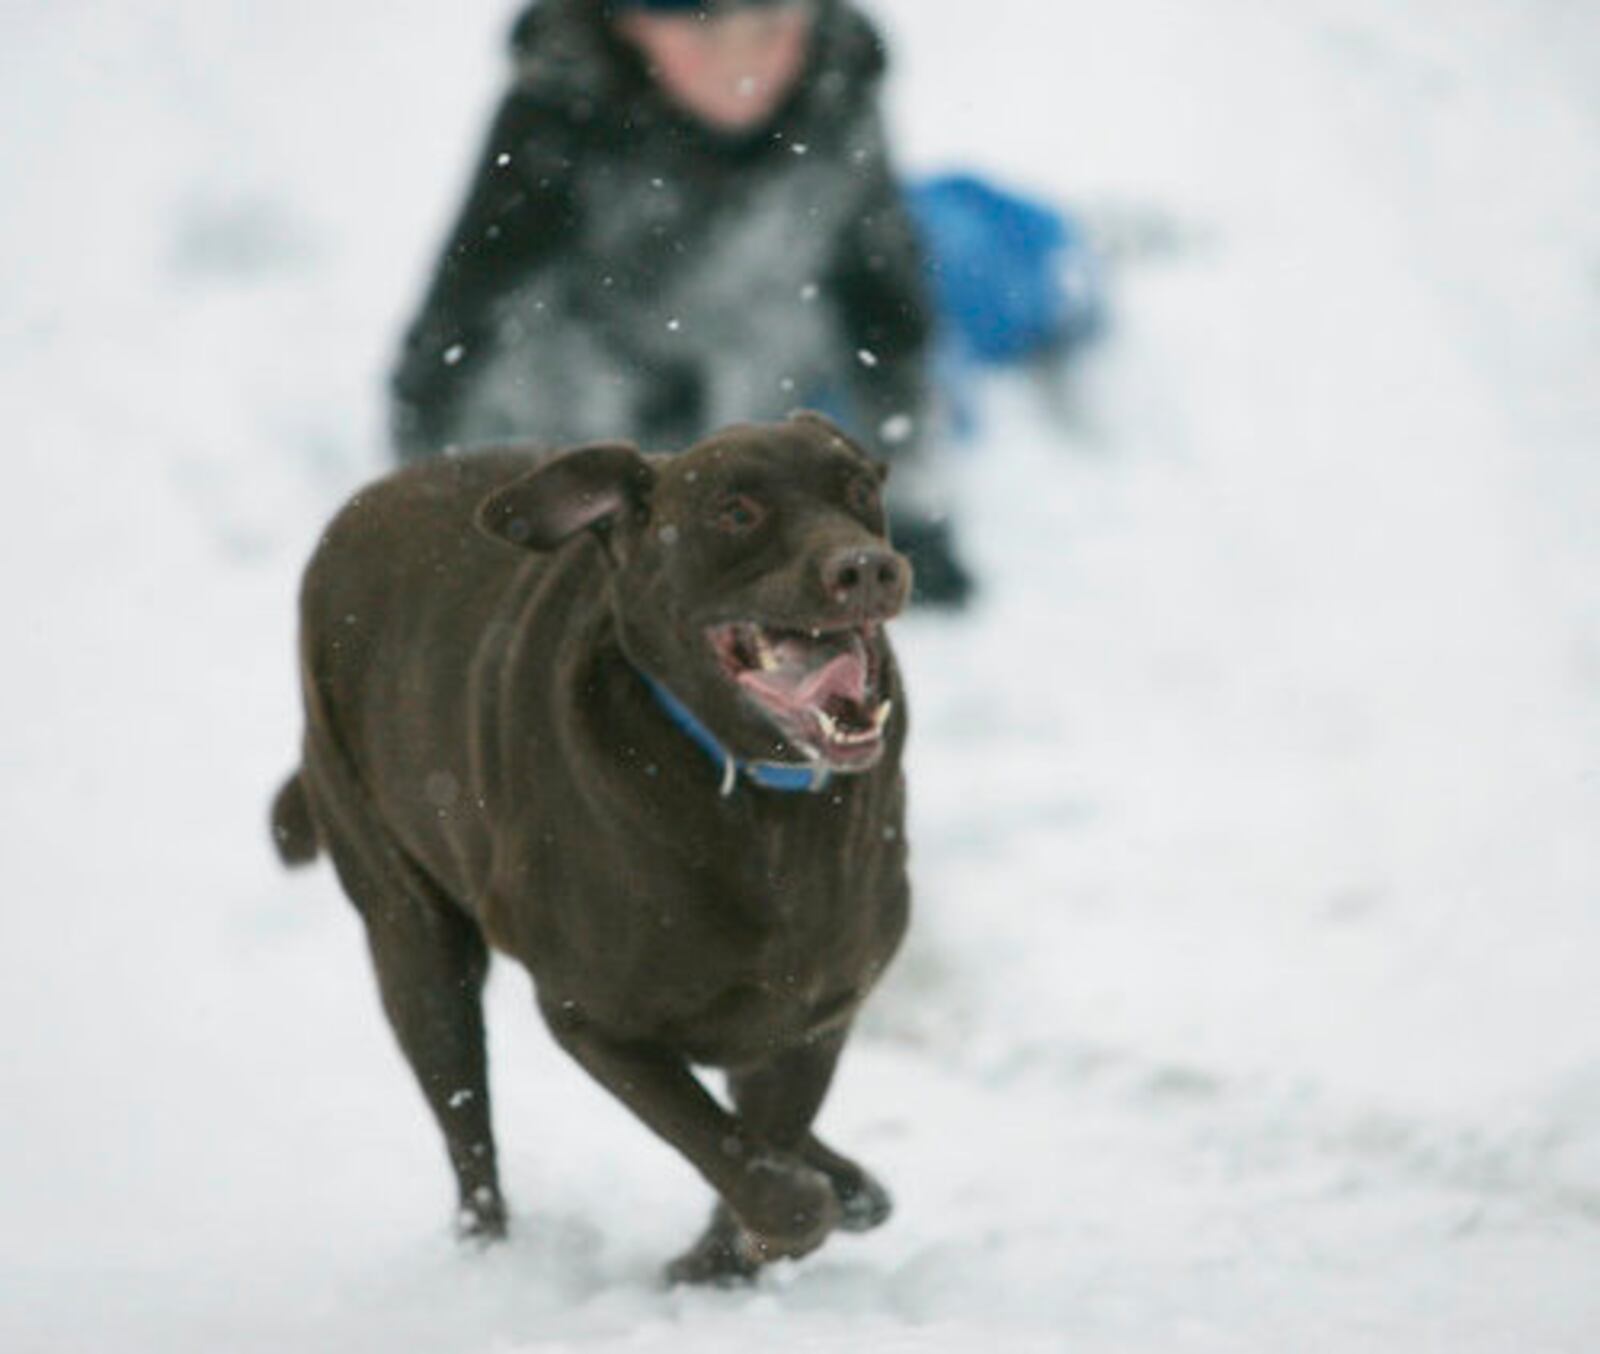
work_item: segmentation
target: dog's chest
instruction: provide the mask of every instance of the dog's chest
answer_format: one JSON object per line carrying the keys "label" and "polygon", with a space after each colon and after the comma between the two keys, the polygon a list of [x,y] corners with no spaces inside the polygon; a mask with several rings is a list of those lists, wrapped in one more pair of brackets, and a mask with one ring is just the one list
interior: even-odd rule
{"label": "dog's chest", "polygon": [[730,854],[718,865],[684,880],[680,946],[647,960],[640,979],[663,981],[661,1012],[679,1046],[705,1061],[726,1062],[816,1036],[847,1019],[874,984],[898,942],[904,923],[904,878],[893,853],[843,850],[850,834],[823,836],[779,833]]}
{"label": "dog's chest", "polygon": [[904,930],[907,894],[902,855],[883,827],[823,803],[783,806],[806,811],[779,815],[777,824],[738,810],[681,830],[670,844],[635,840],[584,853],[585,867],[578,876],[561,867],[571,850],[546,855],[533,870],[540,882],[523,896],[541,901],[521,913],[526,927],[516,948],[544,991],[572,1001],[621,1034],[667,1042],[700,1062],[735,1064],[816,1036],[848,1019],[886,965]]}

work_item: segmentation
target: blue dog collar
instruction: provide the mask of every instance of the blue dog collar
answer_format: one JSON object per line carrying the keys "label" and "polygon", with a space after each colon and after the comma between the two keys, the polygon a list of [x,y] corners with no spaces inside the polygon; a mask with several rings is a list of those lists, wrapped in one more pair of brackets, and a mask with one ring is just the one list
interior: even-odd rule
{"label": "blue dog collar", "polygon": [[673,722],[699,746],[722,771],[720,794],[724,797],[731,795],[741,774],[757,787],[783,792],[818,792],[826,787],[830,779],[830,771],[822,765],[800,765],[768,761],[742,761],[734,757],[680,699],[647,673],[639,671],[640,677]]}

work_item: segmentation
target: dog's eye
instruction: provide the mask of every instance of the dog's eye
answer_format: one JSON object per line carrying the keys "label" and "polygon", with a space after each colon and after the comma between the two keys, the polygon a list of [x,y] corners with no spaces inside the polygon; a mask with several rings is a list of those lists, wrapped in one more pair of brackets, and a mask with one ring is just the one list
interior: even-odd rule
{"label": "dog's eye", "polygon": [[863,477],[852,479],[846,488],[846,501],[851,510],[866,517],[875,519],[881,511],[880,495],[877,486],[870,480]]}
{"label": "dog's eye", "polygon": [[747,494],[740,493],[728,495],[716,501],[712,508],[711,517],[712,524],[718,529],[729,534],[740,534],[752,530],[766,518],[767,510],[759,501]]}

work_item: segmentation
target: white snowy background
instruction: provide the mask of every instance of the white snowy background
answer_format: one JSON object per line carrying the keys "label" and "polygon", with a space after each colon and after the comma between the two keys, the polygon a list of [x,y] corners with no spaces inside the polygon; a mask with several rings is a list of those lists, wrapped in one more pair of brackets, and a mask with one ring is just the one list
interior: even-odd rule
{"label": "white snowy background", "polygon": [[1600,1328],[1600,7],[1574,0],[1121,0],[1118,4],[877,0],[897,53],[891,110],[908,170],[971,165],[1106,218],[1154,207],[1181,225],[1181,245],[1120,272],[1115,337],[1080,375],[1065,423],[1020,383],[990,391],[984,442],[962,459],[963,529],[985,583],[984,606],[960,622],[914,617],[898,627],[914,697],[915,937],[848,1059],[823,1128],[892,1182],[896,1219],[734,1294],[661,1290],[657,1267],[701,1225],[707,1193],[691,1172],[550,1048],[519,974],[502,967],[490,993],[497,1112],[515,1239],[486,1255],[453,1246],[443,1151],[382,1022],[356,921],[327,870],[288,878],[269,852],[263,813],[299,736],[291,644],[297,571],[336,502],[384,466],[378,386],[501,83],[506,0],[8,0],[0,20],[0,397],[8,452],[0,492],[0,879],[0,1350],[68,1351],[874,1350],[1593,1351]]}

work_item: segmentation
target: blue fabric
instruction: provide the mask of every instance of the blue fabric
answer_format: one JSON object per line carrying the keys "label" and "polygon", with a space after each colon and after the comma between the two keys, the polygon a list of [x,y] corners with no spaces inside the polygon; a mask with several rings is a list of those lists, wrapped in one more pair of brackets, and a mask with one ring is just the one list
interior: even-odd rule
{"label": "blue fabric", "polygon": [[732,776],[741,775],[759,787],[784,792],[815,792],[826,788],[831,774],[823,767],[762,761],[743,762],[734,757],[699,719],[667,687],[641,671],[640,677],[675,724],[707,754],[723,775],[722,795],[732,793]]}
{"label": "blue fabric", "polygon": [[907,201],[924,243],[929,281],[946,339],[961,360],[978,365],[1008,365],[1037,354],[1063,350],[1092,338],[1104,323],[1103,279],[1096,255],[1081,225],[1052,207],[1003,190],[973,174],[961,173],[930,178],[908,186]]}

